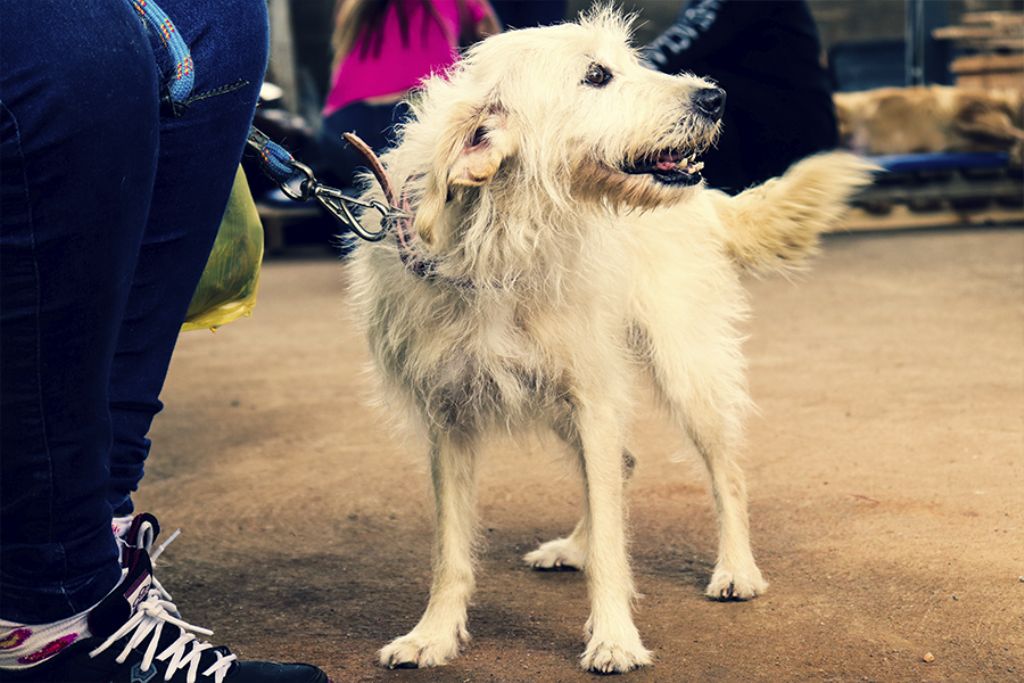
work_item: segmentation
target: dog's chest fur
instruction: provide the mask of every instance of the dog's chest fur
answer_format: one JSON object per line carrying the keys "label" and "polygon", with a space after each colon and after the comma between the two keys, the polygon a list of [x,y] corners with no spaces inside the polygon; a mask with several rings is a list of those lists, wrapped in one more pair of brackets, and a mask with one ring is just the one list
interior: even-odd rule
{"label": "dog's chest fur", "polygon": [[550,299],[540,296],[525,297],[516,291],[461,291],[437,282],[417,281],[408,273],[378,264],[365,270],[374,298],[365,319],[374,355],[387,387],[413,403],[413,407],[434,426],[445,430],[474,432],[494,426],[512,429],[540,419],[556,418],[570,399],[581,374],[594,373],[597,360],[587,358],[594,338],[617,339],[624,335],[625,317],[618,303],[579,288]]}

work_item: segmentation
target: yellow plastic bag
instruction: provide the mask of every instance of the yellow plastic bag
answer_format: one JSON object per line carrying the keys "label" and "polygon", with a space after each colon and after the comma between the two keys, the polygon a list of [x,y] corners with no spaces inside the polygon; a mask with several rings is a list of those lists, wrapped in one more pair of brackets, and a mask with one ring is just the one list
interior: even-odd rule
{"label": "yellow plastic bag", "polygon": [[225,213],[213,248],[189,307],[182,330],[214,329],[244,316],[251,316],[255,303],[264,248],[262,226],[243,171],[239,166]]}

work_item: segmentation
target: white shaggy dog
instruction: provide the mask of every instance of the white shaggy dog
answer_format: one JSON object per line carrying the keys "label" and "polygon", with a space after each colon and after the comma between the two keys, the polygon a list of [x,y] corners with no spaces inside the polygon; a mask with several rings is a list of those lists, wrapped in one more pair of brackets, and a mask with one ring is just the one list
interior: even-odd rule
{"label": "white shaggy dog", "polygon": [[534,567],[573,566],[586,570],[591,604],[581,667],[596,672],[624,672],[652,661],[632,620],[633,585],[626,549],[624,483],[633,461],[625,450],[633,374],[646,368],[674,421],[693,439],[710,473],[721,533],[717,563],[706,594],[719,599],[751,599],[767,588],[750,550],[744,478],[736,460],[748,398],[738,324],[748,309],[738,272],[742,267],[787,269],[814,249],[818,233],[838,220],[852,191],[869,181],[868,166],[850,155],[834,154],[807,159],[776,180],[732,198],[703,187],[696,158],[719,134],[722,92],[699,77],[663,75],[644,67],[628,43],[628,23],[612,11],[602,9],[577,23],[499,34],[474,47],[447,77],[428,80],[412,105],[414,117],[403,129],[401,143],[383,159],[414,220],[397,228],[398,239],[360,246],[354,258],[353,279],[360,315],[388,401],[401,403],[428,438],[436,507],[434,576],[427,609],[413,630],[380,650],[380,662],[388,667],[427,667],[447,663],[467,638],[467,608],[474,586],[474,469],[479,443],[494,431],[552,427],[576,456],[586,492],[582,519],[570,536],[545,543],[524,558]]}

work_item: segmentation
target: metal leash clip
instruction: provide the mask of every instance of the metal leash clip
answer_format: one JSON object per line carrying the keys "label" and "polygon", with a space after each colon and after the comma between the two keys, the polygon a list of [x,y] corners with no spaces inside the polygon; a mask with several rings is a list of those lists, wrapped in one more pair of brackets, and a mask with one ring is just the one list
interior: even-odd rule
{"label": "metal leash clip", "polygon": [[[317,200],[340,221],[348,226],[351,231],[361,238],[368,241],[380,241],[388,234],[390,225],[396,220],[410,217],[407,213],[378,200],[365,201],[345,195],[338,189],[317,183],[313,192]],[[365,230],[355,217],[349,207],[350,203],[365,209],[373,209],[380,213],[382,220],[380,229],[372,232]]]}
{"label": "metal leash clip", "polygon": [[[345,194],[339,189],[320,183],[309,166],[297,160],[286,150],[256,128],[252,126],[246,142],[259,153],[263,169],[279,186],[282,192],[289,198],[296,201],[315,199],[338,220],[363,240],[374,242],[382,240],[389,234],[391,225],[397,220],[410,217],[407,212],[378,200],[365,201]],[[376,231],[368,231],[361,225],[351,209],[352,205],[365,209],[375,209],[381,216],[381,228]],[[346,139],[350,136],[366,146],[353,134],[346,134]]]}

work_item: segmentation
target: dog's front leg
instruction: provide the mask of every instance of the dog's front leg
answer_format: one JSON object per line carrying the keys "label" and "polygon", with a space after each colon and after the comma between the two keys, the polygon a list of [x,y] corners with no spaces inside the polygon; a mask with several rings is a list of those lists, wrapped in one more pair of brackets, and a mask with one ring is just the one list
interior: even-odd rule
{"label": "dog's front leg", "polygon": [[575,412],[574,423],[581,448],[586,499],[586,512],[582,524],[586,525],[586,573],[591,602],[591,613],[587,623],[588,642],[581,659],[581,666],[586,670],[604,673],[622,673],[651,662],[650,652],[644,648],[632,618],[632,603],[634,588],[626,547],[624,496],[624,473],[622,463],[622,416],[611,406],[582,405]]}
{"label": "dog's front leg", "polygon": [[393,668],[416,668],[442,665],[458,654],[460,644],[470,638],[466,627],[468,603],[474,587],[472,548],[475,525],[475,452],[471,442],[438,435],[431,442],[431,473],[435,496],[436,520],[433,559],[433,577],[428,606],[420,620],[411,632],[391,642],[380,651],[380,664]]}

